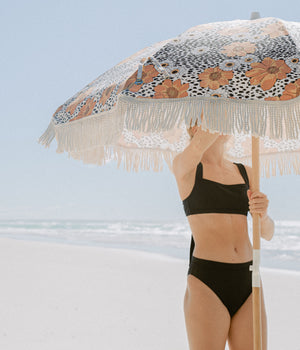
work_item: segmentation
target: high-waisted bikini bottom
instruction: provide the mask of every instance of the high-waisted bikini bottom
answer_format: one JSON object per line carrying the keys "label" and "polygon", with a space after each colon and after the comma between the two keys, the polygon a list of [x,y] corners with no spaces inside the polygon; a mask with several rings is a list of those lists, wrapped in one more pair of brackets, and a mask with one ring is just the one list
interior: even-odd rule
{"label": "high-waisted bikini bottom", "polygon": [[188,274],[191,274],[196,277],[208,286],[219,298],[228,310],[231,317],[236,313],[252,292],[252,273],[248,267],[252,264],[252,260],[247,262],[239,263],[228,263],[202,259],[196,257],[192,255],[188,271]]}

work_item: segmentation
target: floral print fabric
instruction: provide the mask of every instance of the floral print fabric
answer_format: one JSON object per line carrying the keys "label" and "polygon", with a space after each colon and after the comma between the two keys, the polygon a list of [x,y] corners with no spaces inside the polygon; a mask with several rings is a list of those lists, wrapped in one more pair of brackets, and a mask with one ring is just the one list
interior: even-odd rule
{"label": "floral print fabric", "polygon": [[[68,122],[109,111],[116,105],[118,95],[126,95],[139,99],[179,99],[183,97],[206,97],[242,100],[273,101],[285,101],[297,98],[300,94],[300,53],[299,48],[300,24],[295,22],[288,22],[275,18],[270,17],[253,20],[239,20],[198,25],[189,29],[175,38],[166,40],[160,47],[142,50],[138,55],[134,55],[124,63],[116,66],[121,72],[121,67],[127,75],[122,74],[116,75],[113,67],[110,71],[112,75],[103,74],[57,109],[53,116],[55,124]],[[141,71],[137,71],[142,57],[143,64]],[[131,68],[126,70],[127,64],[131,64]]]}

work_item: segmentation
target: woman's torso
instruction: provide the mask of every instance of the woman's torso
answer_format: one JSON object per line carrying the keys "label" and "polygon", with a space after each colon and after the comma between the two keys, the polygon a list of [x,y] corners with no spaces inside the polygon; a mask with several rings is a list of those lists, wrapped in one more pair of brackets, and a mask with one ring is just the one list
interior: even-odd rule
{"label": "woman's torso", "polygon": [[[252,247],[248,233],[247,216],[243,214],[231,213],[215,213],[212,212],[208,213],[193,214],[187,216],[195,243],[193,255],[200,258],[211,260],[236,263],[248,261],[252,259]],[[221,171],[213,165],[205,163],[201,163],[201,175],[204,180],[200,185],[205,187],[205,183],[211,182],[211,186],[214,185],[221,187],[222,185],[240,185],[235,186],[227,186],[227,188],[233,188],[237,192],[246,189],[241,184],[246,182],[235,164],[228,161],[226,164],[226,169]],[[196,175],[197,167],[189,174],[183,179],[176,179],[180,196],[182,201],[189,197],[196,184],[197,179]]]}

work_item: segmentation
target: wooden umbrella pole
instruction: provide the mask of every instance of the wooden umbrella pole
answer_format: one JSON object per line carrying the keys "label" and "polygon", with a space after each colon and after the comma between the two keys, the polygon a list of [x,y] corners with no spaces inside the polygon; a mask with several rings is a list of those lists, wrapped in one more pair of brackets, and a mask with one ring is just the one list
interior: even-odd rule
{"label": "wooden umbrella pole", "polygon": [[[260,263],[260,234],[261,236],[260,218],[259,214],[253,214],[253,264],[251,268],[252,272],[252,293],[253,315],[253,338],[254,350],[262,350],[262,342],[261,319],[261,300],[260,277],[259,267]],[[260,173],[259,150],[259,137],[252,136],[252,158],[253,180],[253,191],[260,191]]]}

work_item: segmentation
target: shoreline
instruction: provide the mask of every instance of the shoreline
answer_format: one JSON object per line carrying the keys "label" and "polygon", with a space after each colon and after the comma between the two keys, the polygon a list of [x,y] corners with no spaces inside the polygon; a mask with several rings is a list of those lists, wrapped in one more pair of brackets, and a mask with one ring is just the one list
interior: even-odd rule
{"label": "shoreline", "polygon": [[[176,257],[176,256],[161,252],[156,252],[151,250],[147,250],[140,248],[136,248],[128,247],[124,245],[122,246],[116,247],[114,243],[87,243],[72,241],[66,242],[64,238],[62,241],[57,240],[57,238],[49,240],[42,238],[35,237],[35,239],[27,239],[23,237],[17,238],[19,237],[14,237],[0,236],[0,240],[4,239],[20,241],[25,242],[29,242],[47,244],[61,245],[83,247],[87,247],[107,249],[134,252],[132,253],[140,252],[143,254],[153,254],[153,256],[158,258],[162,257],[173,260],[177,260],[182,262],[188,262],[189,257],[187,253],[186,258]],[[272,271],[276,271],[279,273],[288,273],[298,275],[300,276],[300,270],[294,269],[282,268],[261,266],[263,265],[261,263],[260,268],[261,270]]]}
{"label": "shoreline", "polygon": [[[1,313],[0,324],[0,347],[9,350],[26,349],[35,350],[72,349],[77,350],[85,348],[92,350],[100,348],[114,350],[122,348],[136,350],[188,350],[188,345],[184,320],[183,301],[186,285],[186,275],[189,261],[154,253],[127,249],[77,245],[62,243],[49,244],[48,242],[27,241],[0,237],[0,273],[2,282],[0,304]],[[300,322],[300,273],[292,271],[261,268],[262,277],[268,320],[268,337],[269,349],[274,350],[280,349],[298,350],[300,342],[298,329]]]}

